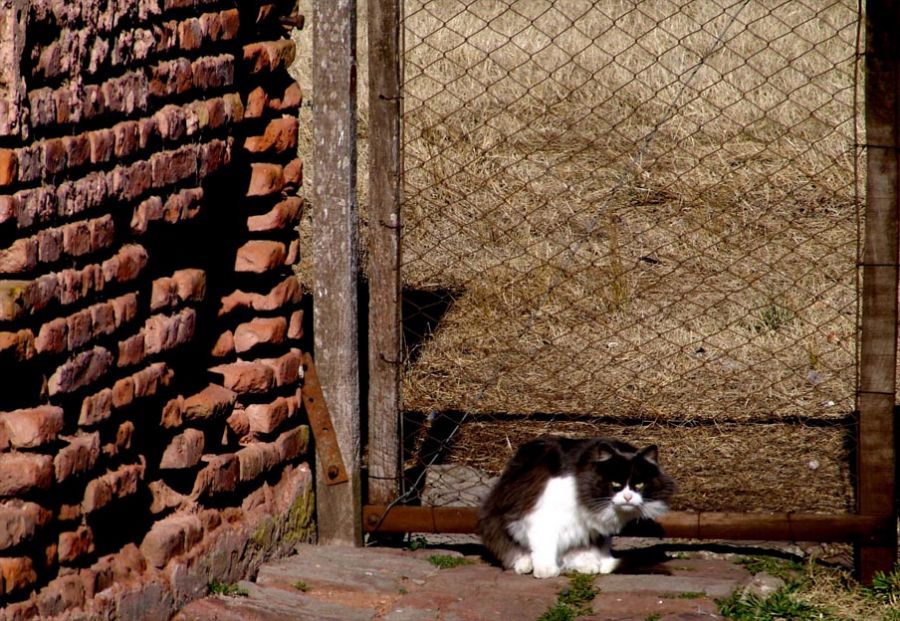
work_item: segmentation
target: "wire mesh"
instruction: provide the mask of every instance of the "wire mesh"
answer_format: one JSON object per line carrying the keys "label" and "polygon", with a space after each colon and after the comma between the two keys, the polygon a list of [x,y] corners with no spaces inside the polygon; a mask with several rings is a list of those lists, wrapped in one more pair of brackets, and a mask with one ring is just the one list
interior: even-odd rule
{"label": "wire mesh", "polygon": [[402,257],[404,353],[402,386],[404,463],[401,501],[434,505],[473,505],[519,444],[538,434],[613,435],[637,444],[658,443],[664,465],[680,483],[676,509],[844,511],[853,505],[853,488],[847,447],[857,381],[859,219],[857,65],[859,11],[856,2],[696,1],[405,0],[403,112],[404,183]]}

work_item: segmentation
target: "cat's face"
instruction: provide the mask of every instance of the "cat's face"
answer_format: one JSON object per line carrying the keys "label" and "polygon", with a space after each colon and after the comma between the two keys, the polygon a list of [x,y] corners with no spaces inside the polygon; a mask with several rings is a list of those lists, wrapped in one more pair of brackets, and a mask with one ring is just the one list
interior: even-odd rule
{"label": "cat's face", "polygon": [[661,469],[658,463],[658,451],[654,445],[635,452],[622,450],[605,443],[599,443],[588,451],[578,469],[578,488],[583,504],[594,512],[613,510],[629,519],[641,517],[654,518],[666,510],[666,502],[674,490],[673,482]]}

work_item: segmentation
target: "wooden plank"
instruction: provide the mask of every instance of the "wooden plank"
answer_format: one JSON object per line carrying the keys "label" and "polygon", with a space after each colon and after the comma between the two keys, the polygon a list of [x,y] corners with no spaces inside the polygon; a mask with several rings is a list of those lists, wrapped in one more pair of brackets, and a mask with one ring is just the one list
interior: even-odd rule
{"label": "wooden plank", "polygon": [[[866,94],[867,180],[863,274],[858,445],[857,456],[858,487],[857,506],[861,516],[886,516],[895,520],[895,446],[894,412],[897,367],[898,187],[898,106],[900,43],[895,35],[900,18],[900,2],[889,0],[866,2]],[[875,571],[889,571],[896,560],[897,548],[896,521],[885,540],[876,545],[861,544],[857,547],[856,564],[860,579],[870,581]]]}
{"label": "wooden plank", "polygon": [[[848,514],[829,515],[785,513],[758,513],[672,512],[660,517],[655,528],[653,523],[630,534],[634,535],[694,539],[759,540],[883,543],[892,523],[889,516],[879,516]],[[407,532],[474,533],[477,525],[477,509],[467,507],[428,507],[394,506],[386,513],[386,505],[365,505],[364,510],[364,528],[370,532]]]}
{"label": "wooden plank", "polygon": [[356,174],[357,165],[356,142],[356,0],[315,0],[313,6],[313,245],[314,283],[313,287],[315,359],[324,397],[329,405],[333,424],[349,478],[346,484],[328,485],[321,464],[317,464],[317,520],[320,543],[361,545],[361,513],[359,473],[360,437],[360,415],[357,282],[358,278],[358,220]]}
{"label": "wooden plank", "polygon": [[371,1],[368,6],[369,95],[369,211],[370,215],[369,246],[369,358],[367,463],[368,475],[368,502],[385,505],[395,499],[399,490],[400,446],[399,420],[400,406],[401,307],[400,300],[400,230],[401,171],[400,131],[401,113],[400,35],[400,0]]}

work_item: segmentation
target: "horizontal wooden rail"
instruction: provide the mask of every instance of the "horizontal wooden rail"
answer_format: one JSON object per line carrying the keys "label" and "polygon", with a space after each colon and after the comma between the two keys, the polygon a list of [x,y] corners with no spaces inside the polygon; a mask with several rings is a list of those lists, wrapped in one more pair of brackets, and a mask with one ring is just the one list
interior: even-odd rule
{"label": "horizontal wooden rail", "polygon": [[[762,540],[783,541],[852,542],[874,543],[886,539],[897,527],[891,516],[878,516],[847,514],[828,515],[789,513],[727,513],[705,512],[671,512],[659,519],[657,523],[649,523],[629,531],[628,535],[694,539]],[[477,522],[477,509],[464,507],[430,507],[394,506],[385,515],[385,505],[368,505],[363,507],[363,526],[367,532],[395,532],[474,533]]]}

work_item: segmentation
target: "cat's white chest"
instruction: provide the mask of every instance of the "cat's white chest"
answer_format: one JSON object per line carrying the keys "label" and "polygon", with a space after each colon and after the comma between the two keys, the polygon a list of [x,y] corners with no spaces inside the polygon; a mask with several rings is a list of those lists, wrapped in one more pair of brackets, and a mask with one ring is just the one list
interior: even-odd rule
{"label": "cat's white chest", "polygon": [[509,524],[509,532],[514,539],[526,546],[537,538],[542,541],[554,543],[557,550],[563,550],[586,545],[590,542],[591,527],[577,500],[575,476],[551,477],[532,510],[520,519]]}

